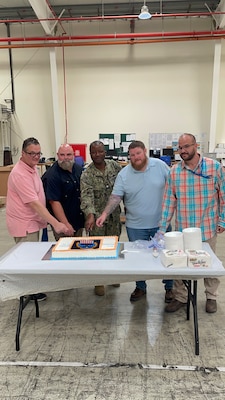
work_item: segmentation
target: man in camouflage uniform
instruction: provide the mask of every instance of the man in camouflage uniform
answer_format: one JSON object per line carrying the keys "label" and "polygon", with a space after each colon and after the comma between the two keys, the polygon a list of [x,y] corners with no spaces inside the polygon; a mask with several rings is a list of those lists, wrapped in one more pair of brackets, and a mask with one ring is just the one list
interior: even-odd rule
{"label": "man in camouflage uniform", "polygon": [[[90,154],[92,162],[82,174],[81,179],[81,209],[84,213],[85,217],[85,226],[86,232],[93,236],[120,236],[121,232],[120,213],[120,206],[117,206],[115,210],[109,216],[102,227],[97,227],[95,223],[96,219],[100,216],[106,205],[111,194],[114,183],[117,175],[121,169],[120,165],[116,162],[112,160],[105,160],[106,150],[105,152],[104,144],[100,141],[95,141],[90,144]],[[104,286],[95,286],[95,294],[101,296],[106,292]],[[118,284],[113,286],[119,286]]]}

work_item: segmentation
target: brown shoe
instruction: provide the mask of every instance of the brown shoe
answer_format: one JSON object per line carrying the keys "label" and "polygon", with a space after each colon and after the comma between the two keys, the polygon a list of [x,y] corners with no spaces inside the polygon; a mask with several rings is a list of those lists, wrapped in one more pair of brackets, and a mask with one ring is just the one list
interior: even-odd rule
{"label": "brown shoe", "polygon": [[146,291],[138,288],[136,288],[133,293],[132,293],[130,297],[130,301],[134,302],[139,300],[145,296],[146,296]]}
{"label": "brown shoe", "polygon": [[165,308],[165,312],[171,313],[174,312],[178,311],[179,309],[186,305],[186,303],[183,303],[175,299],[173,299]]}
{"label": "brown shoe", "polygon": [[117,288],[120,287],[120,284],[112,284],[112,286]]}
{"label": "brown shoe", "polygon": [[217,304],[216,300],[212,299],[207,299],[206,302],[206,312],[209,313],[215,313],[217,310]]}
{"label": "brown shoe", "polygon": [[105,289],[103,285],[99,286],[95,286],[95,294],[98,296],[104,296],[105,292]]}
{"label": "brown shoe", "polygon": [[165,294],[165,303],[169,303],[173,300],[174,296],[173,291],[172,289],[166,289]]}

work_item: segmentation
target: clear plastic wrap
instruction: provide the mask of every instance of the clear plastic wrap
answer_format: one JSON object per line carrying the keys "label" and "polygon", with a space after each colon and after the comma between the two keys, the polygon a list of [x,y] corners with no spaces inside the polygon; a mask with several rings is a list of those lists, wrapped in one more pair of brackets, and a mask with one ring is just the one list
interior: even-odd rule
{"label": "clear plastic wrap", "polygon": [[150,251],[158,255],[159,251],[165,248],[165,244],[164,237],[163,233],[159,232],[157,232],[153,238],[151,236],[151,240],[137,240],[133,242],[133,248],[136,249],[148,251]]}

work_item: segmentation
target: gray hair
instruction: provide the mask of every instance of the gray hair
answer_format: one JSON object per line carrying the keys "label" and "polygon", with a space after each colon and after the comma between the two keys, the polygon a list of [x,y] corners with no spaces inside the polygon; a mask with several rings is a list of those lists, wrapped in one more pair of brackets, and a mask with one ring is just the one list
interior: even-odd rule
{"label": "gray hair", "polygon": [[26,138],[28,139],[24,140],[22,147],[22,150],[25,151],[29,145],[33,144],[36,145],[40,145],[39,141],[35,138],[33,137],[29,137],[31,138]]}

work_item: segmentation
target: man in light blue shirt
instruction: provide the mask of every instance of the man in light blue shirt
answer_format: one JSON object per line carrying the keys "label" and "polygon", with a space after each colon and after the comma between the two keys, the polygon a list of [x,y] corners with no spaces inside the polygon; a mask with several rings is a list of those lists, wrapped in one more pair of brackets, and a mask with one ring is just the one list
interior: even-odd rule
{"label": "man in light blue shirt", "polygon": [[[126,228],[129,241],[144,240],[150,240],[158,230],[162,211],[162,202],[165,185],[169,171],[167,164],[159,159],[147,157],[147,150],[143,142],[139,141],[132,141],[129,147],[130,164],[123,168],[117,176],[112,193],[106,206],[102,214],[96,221],[96,226],[102,226],[107,217],[123,199],[126,212]],[[130,298],[131,301],[137,301],[146,295],[146,281],[137,281],[135,289]],[[166,281],[165,287],[166,291],[165,302],[172,301],[172,281]]]}

